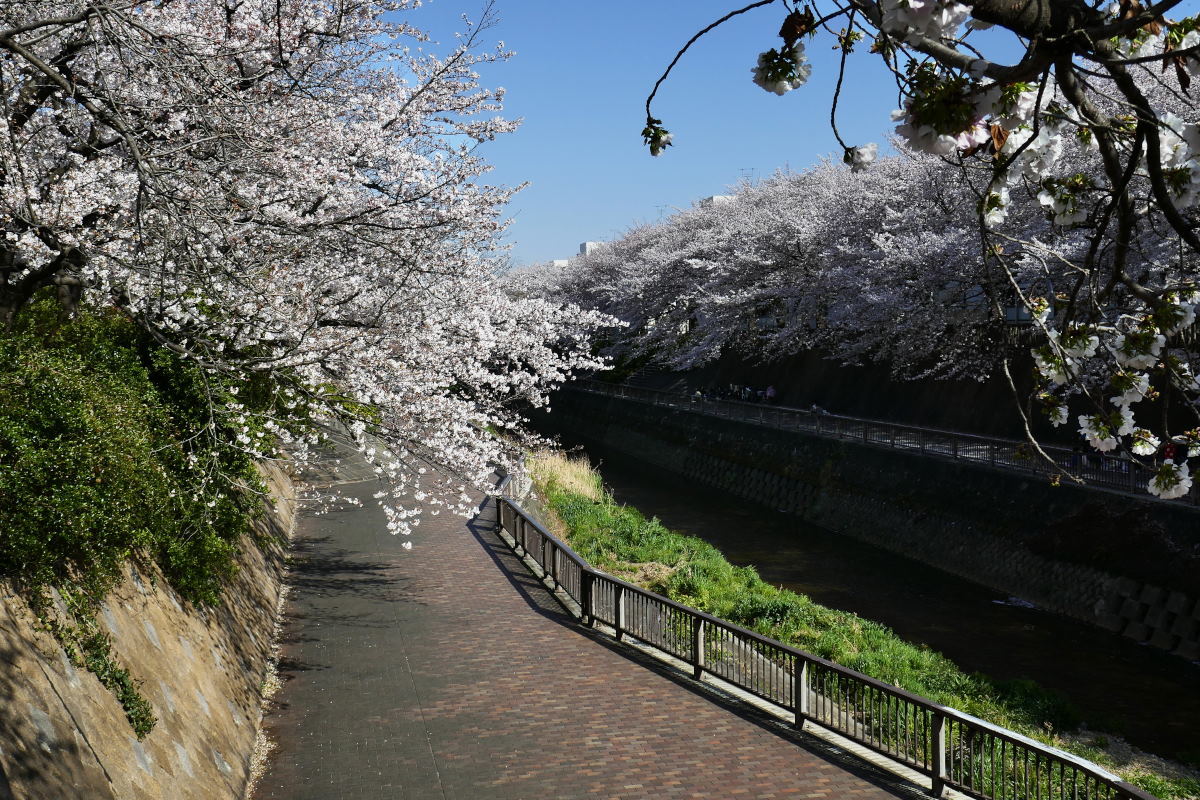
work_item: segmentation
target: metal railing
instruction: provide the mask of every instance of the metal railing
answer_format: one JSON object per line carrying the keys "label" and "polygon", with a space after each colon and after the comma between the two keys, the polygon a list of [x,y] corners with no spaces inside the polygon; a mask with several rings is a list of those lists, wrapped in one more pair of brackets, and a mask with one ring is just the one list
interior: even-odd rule
{"label": "metal railing", "polygon": [[[1078,476],[1087,485],[1128,493],[1146,500],[1159,500],[1145,490],[1154,473],[1141,463],[1125,456],[1112,456],[1093,451],[1083,452],[1059,446],[1043,445],[1042,449],[1056,462],[1052,466],[1027,442],[832,414],[825,412],[758,403],[698,397],[672,392],[583,380],[567,385],[565,389],[611,396],[792,431],[799,431],[829,438],[859,441],[867,444],[932,456],[982,464],[1007,470],[1049,476],[1057,474]],[[1200,505],[1200,490],[1194,485],[1188,494],[1178,500],[1159,501]]]}
{"label": "metal railing", "polygon": [[514,499],[503,495],[497,497],[498,524],[508,535],[515,553],[533,559],[554,588],[563,591],[579,606],[579,620],[594,627],[599,622],[611,627],[617,639],[633,638],[689,664],[696,680],[708,673],[792,713],[798,728],[810,723],[836,733],[931,778],[931,793],[939,798],[947,787],[982,800],[1155,800],[1153,796],[1089,762],[994,725],[697,610],[597,570],[526,512]]}

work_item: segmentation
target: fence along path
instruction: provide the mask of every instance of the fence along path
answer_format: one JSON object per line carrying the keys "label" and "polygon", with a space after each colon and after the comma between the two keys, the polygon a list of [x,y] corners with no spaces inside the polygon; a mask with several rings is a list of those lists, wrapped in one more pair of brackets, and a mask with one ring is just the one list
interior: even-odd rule
{"label": "fence along path", "polygon": [[687,663],[698,681],[706,672],[793,715],[798,728],[813,725],[832,731],[929,778],[933,796],[942,797],[947,787],[980,800],[1154,800],[1153,796],[1091,763],[1028,738],[699,611],[599,571],[552,534],[508,495],[497,498],[499,523],[515,552],[532,559],[552,584],[577,604],[581,622],[610,626],[618,640],[632,638]]}
{"label": "fence along path", "polygon": [[660,406],[681,408],[698,413],[759,424],[782,430],[800,431],[830,438],[859,441],[871,445],[976,463],[1013,471],[1045,475],[1069,473],[1080,478],[1085,484],[1134,495],[1141,499],[1200,506],[1200,489],[1195,484],[1187,495],[1177,500],[1161,500],[1146,492],[1147,483],[1154,474],[1146,466],[1123,455],[1112,456],[1097,452],[1080,452],[1059,446],[1043,445],[1042,449],[1055,461],[1053,465],[1036,453],[1028,442],[851,417],[795,408],[727,400],[716,400],[665,391],[585,380],[572,383],[567,389],[619,397]]}
{"label": "fence along path", "polygon": [[[560,605],[495,532],[495,503],[490,500],[470,523],[453,514],[428,515],[413,533],[411,550],[387,530],[383,513],[371,500],[380,483],[373,479],[340,485],[350,503],[330,513],[305,516],[298,525],[280,671],[283,686],[265,723],[276,745],[254,798],[265,800],[578,800],[593,798],[643,800],[825,797],[840,800],[918,800],[922,789],[817,739],[789,729],[786,723],[694,682],[644,652],[616,646],[604,632],[585,628]],[[353,474],[371,473],[359,455],[346,455]]]}

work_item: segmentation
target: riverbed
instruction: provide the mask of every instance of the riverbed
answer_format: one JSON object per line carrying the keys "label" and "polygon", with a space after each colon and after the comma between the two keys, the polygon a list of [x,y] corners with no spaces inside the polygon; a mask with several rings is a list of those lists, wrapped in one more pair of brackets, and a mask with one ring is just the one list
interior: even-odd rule
{"label": "riverbed", "polygon": [[1119,730],[1136,747],[1164,756],[1200,762],[1200,666],[1080,622],[1038,609],[1030,604],[845,536],[835,534],[707,487],[698,486],[626,456],[585,441],[589,456],[618,500],[657,517],[670,528],[704,539],[719,548],[733,564],[755,566],[764,580],[807,595],[819,603],[884,623],[908,641],[929,645],[969,671],[978,671],[999,679],[1028,678],[1065,694],[1075,703],[1092,731]]}

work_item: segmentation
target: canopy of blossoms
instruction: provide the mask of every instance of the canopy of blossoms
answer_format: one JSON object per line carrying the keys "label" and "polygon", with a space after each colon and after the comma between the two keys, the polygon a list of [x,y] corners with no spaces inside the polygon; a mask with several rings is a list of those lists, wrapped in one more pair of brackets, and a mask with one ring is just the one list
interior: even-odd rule
{"label": "canopy of blossoms", "polygon": [[[611,353],[620,357],[651,357],[680,370],[699,366],[731,351],[766,361],[804,350],[819,350],[847,362],[885,360],[898,376],[910,378],[981,378],[994,373],[1007,374],[1015,385],[1029,385],[1015,370],[1037,366],[1029,409],[1063,425],[1072,410],[1083,438],[1105,452],[1121,446],[1153,468],[1181,476],[1177,484],[1150,487],[1169,497],[1186,492],[1190,477],[1178,456],[1168,465],[1154,458],[1171,431],[1161,402],[1169,380],[1194,373],[1196,355],[1189,311],[1199,298],[1180,298],[1181,316],[1158,338],[1101,352],[1103,332],[1065,337],[1054,324],[1062,312],[1059,286],[1073,287],[1091,240],[1086,229],[1056,223],[1054,210],[1039,203],[1014,204],[1005,222],[1005,271],[981,255],[978,205],[991,179],[990,172],[968,170],[902,147],[899,156],[879,160],[865,173],[835,162],[743,187],[725,204],[698,206],[658,224],[641,226],[562,268],[547,265],[516,278],[525,293],[574,302],[618,317],[629,326],[610,333]],[[1176,267],[1177,240],[1170,232],[1146,227],[1138,233],[1132,268],[1154,277]],[[1195,412],[1196,386],[1175,381],[1169,386],[1178,407],[1170,411],[1180,456],[1186,456],[1192,439],[1180,410]],[[1075,139],[1066,139],[1059,157],[1082,175],[1095,168],[1095,151]],[[1012,345],[1014,317],[1028,320],[1017,332],[1024,346]],[[1163,355],[1170,353],[1172,373],[1163,370]]]}
{"label": "canopy of blossoms", "polygon": [[[651,101],[692,42],[730,18],[767,5],[782,9],[781,45],[764,51],[752,69],[753,83],[777,95],[801,88],[811,73],[802,42],[827,35],[842,55],[833,108],[854,87],[843,80],[848,57],[880,58],[895,79],[901,106],[891,114],[906,148],[940,158],[961,173],[961,190],[944,210],[965,225],[959,231],[972,242],[972,277],[951,283],[982,298],[998,320],[1007,306],[1006,293],[1031,314],[1042,339],[1035,355],[1041,384],[1036,396],[1050,417],[1061,424],[1073,416],[1083,437],[1096,448],[1149,455],[1169,439],[1182,451],[1198,451],[1196,354],[1190,330],[1200,293],[1197,259],[1200,254],[1200,116],[1188,90],[1200,70],[1200,19],[1168,17],[1180,0],[1143,5],[1138,1],[881,0],[762,0],[732,11],[692,38],[678,53],[647,99],[644,139],[656,156],[677,141],[651,113]],[[1186,464],[1164,457],[1149,490],[1166,498],[1185,494],[1192,484]],[[933,199],[920,191],[921,201],[888,206],[907,220],[904,230],[919,231],[931,212],[916,207]],[[870,170],[878,146],[843,144],[845,162],[857,171]],[[891,233],[883,222],[845,233],[852,251]],[[929,358],[959,367],[965,355],[952,345]],[[1019,42],[1019,57],[1006,61],[993,53],[1011,53],[1004,40]],[[962,300],[951,292],[943,316],[952,316]],[[1146,399],[1155,399],[1153,420],[1138,410]],[[826,261],[818,270],[844,270]],[[981,33],[995,27],[1006,36]]]}
{"label": "canopy of blossoms", "polygon": [[[521,405],[542,405],[547,390],[579,368],[598,364],[588,353],[587,335],[599,316],[533,298],[511,299],[495,285],[495,244],[509,190],[489,185],[477,146],[515,127],[498,115],[502,95],[479,87],[475,67],[509,54],[480,51],[482,25],[469,26],[452,51],[439,56],[420,49],[426,35],[404,21],[417,1],[173,0],[25,0],[0,4],[0,319],[11,320],[37,291],[53,286],[68,311],[80,303],[117,307],[167,346],[216,376],[272,375],[279,390],[271,415],[249,421],[235,391],[212,394],[210,436],[232,434],[248,453],[270,457],[251,430],[266,429],[288,438],[294,411],[302,406],[345,424],[401,492],[432,464],[449,471],[457,484],[484,484],[493,465],[507,458],[494,432],[516,426]],[[416,513],[383,496],[396,531],[407,531]],[[391,453],[385,458],[366,442],[376,435]],[[217,465],[196,464],[198,480]]]}

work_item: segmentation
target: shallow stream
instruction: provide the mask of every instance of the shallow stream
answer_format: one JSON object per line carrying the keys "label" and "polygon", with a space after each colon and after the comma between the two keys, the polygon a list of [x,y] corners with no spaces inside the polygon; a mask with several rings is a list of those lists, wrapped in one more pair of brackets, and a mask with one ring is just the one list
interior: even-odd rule
{"label": "shallow stream", "polygon": [[1028,678],[1068,695],[1094,730],[1120,730],[1133,745],[1156,754],[1200,762],[1200,666],[1102,630],[1033,607],[1024,602],[875,547],[748,504],[728,494],[690,483],[634,459],[588,442],[585,448],[618,501],[657,517],[669,528],[702,538],[719,548],[733,564],[755,566],[764,580],[808,595],[817,602],[884,623],[908,641],[927,644],[969,671],[979,671],[999,679]]}

